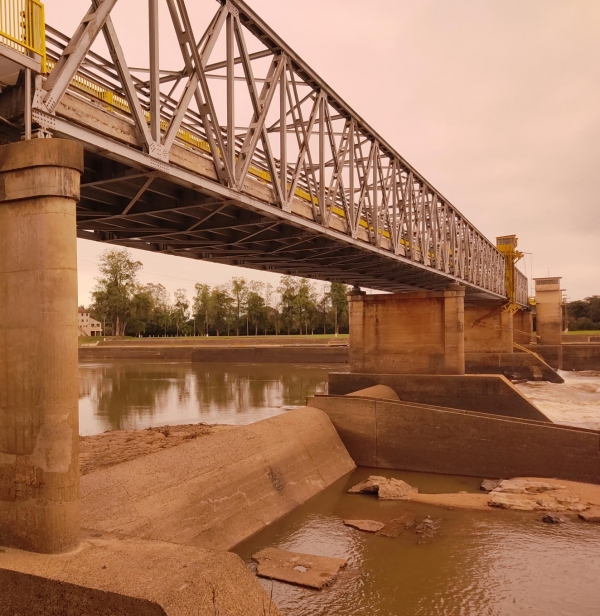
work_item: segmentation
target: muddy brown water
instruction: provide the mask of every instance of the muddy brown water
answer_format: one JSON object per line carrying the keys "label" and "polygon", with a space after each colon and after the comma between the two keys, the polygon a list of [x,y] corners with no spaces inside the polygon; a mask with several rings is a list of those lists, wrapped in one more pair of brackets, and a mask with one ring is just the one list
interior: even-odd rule
{"label": "muddy brown water", "polygon": [[[286,616],[519,616],[597,616],[600,612],[600,526],[573,520],[561,525],[550,525],[540,521],[541,515],[504,511],[474,512],[434,507],[416,503],[378,501],[373,495],[347,495],[347,489],[372,474],[402,478],[424,492],[477,491],[480,481],[476,479],[361,468],[236,547],[235,551],[255,570],[250,556],[264,547],[272,546],[303,553],[344,558],[349,562],[331,586],[318,591],[264,579],[260,582]],[[441,523],[439,536],[425,539],[409,528],[396,538],[389,538],[359,531],[344,525],[342,519],[370,519],[385,522],[403,515],[413,515],[419,523],[427,515]]]}
{"label": "muddy brown water", "polygon": [[328,372],[343,369],[341,365],[279,364],[246,364],[170,362],[146,360],[108,360],[95,362],[80,362],[79,367],[79,393],[80,435],[91,435],[118,429],[141,429],[156,426],[203,422],[211,424],[249,424],[267,418],[305,404],[307,395],[326,391]]}
{"label": "muddy brown water", "polygon": [[[401,477],[424,492],[477,491],[481,479],[366,469],[359,469],[235,548],[252,569],[251,555],[269,545],[295,551],[348,559],[348,565],[329,588],[316,591],[277,582],[261,581],[285,616],[553,616],[600,616],[600,526],[573,520],[561,525],[542,524],[539,514],[500,511],[478,512],[444,509],[411,502],[382,502],[369,495],[347,495],[347,489],[370,474]],[[306,396],[326,390],[327,372],[340,370],[340,365],[206,364],[129,360],[80,363],[80,421],[82,434],[94,434],[109,430],[195,422],[245,424],[263,419],[304,404]],[[528,383],[518,387],[554,421],[600,429],[600,373],[564,373],[566,384]],[[371,519],[385,522],[405,514],[414,515],[418,523],[427,515],[441,522],[440,535],[427,540],[408,529],[396,539],[376,536],[344,526],[342,519]]]}

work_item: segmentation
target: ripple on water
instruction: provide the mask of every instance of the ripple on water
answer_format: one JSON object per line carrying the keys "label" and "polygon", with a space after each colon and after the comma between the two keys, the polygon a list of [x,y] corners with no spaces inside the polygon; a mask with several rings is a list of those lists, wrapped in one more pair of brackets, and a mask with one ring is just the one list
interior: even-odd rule
{"label": "ripple on water", "polygon": [[[319,591],[263,580],[263,585],[286,616],[475,616],[484,615],[519,616],[523,614],[538,616],[597,616],[600,612],[600,527],[575,520],[561,525],[543,524],[536,515],[513,512],[474,512],[442,509],[409,502],[382,502],[368,496],[347,495],[346,489],[371,471],[359,468],[351,477],[342,480],[235,549],[249,563],[251,555],[263,547],[274,546],[295,551],[346,558],[349,563],[331,586]],[[394,539],[363,533],[343,525],[343,518],[388,520],[411,512],[418,519],[428,515],[442,520],[441,536],[420,544],[422,538],[409,531]]]}

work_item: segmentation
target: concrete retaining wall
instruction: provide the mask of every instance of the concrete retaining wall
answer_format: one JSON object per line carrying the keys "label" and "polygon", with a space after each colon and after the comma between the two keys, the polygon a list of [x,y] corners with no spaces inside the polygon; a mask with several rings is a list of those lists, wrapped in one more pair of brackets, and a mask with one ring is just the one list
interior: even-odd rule
{"label": "concrete retaining wall", "polygon": [[519,352],[515,353],[465,353],[465,365],[467,374],[502,374],[507,377],[511,378],[533,380],[542,380],[557,383],[563,383],[564,379],[549,365],[540,358],[530,353]]}
{"label": "concrete retaining wall", "polygon": [[283,363],[348,363],[349,352],[347,346],[341,345],[320,345],[312,344],[305,346],[270,346],[262,345],[257,347],[241,346],[218,346],[208,345],[200,347],[196,347],[189,345],[180,345],[169,347],[165,345],[157,346],[135,345],[83,347],[79,347],[79,360],[122,359],[147,359],[204,362]]}
{"label": "concrete retaining wall", "polygon": [[86,475],[81,478],[82,527],[86,528],[201,547],[228,549],[290,511],[353,469],[354,464],[327,416],[319,410],[306,408],[296,410],[247,426],[241,426]]}
{"label": "concrete retaining wall", "polygon": [[592,344],[535,345],[530,348],[545,359],[544,360],[555,369],[582,371],[589,370],[600,370],[600,344]]}
{"label": "concrete retaining wall", "polygon": [[203,348],[193,350],[191,357],[191,362],[233,362],[256,363],[348,363],[348,347],[342,346],[321,346],[312,345],[307,347],[287,346],[233,347]]}
{"label": "concrete retaining wall", "polygon": [[562,344],[571,344],[594,343],[600,343],[600,331],[595,335],[572,333],[574,334],[562,334],[561,339]]}
{"label": "concrete retaining wall", "polygon": [[329,390],[330,395],[343,395],[379,384],[387,385],[397,393],[401,400],[431,405],[498,415],[549,422],[548,418],[504,377],[500,375],[440,375],[436,376],[424,375],[380,375],[345,373],[329,373]]}
{"label": "concrete retaining wall", "polygon": [[497,478],[520,476],[552,477],[600,484],[600,432],[561,426],[541,422],[482,414],[413,403],[340,396],[316,396],[308,399],[308,405],[324,410],[329,416],[353,459],[359,466]]}

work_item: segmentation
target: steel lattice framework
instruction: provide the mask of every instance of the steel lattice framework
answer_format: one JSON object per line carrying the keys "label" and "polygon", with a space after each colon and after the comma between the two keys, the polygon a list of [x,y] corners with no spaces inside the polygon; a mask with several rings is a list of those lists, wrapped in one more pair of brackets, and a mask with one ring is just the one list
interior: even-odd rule
{"label": "steel lattice framework", "polygon": [[[231,0],[217,4],[215,13],[200,29],[183,0],[164,0],[179,47],[180,69],[166,69],[159,64],[159,0],[148,0],[149,66],[142,69],[129,67],[111,14],[118,0],[94,0],[71,39],[47,26],[48,77],[37,76],[32,108],[33,121],[44,133],[79,140],[86,148],[86,170],[82,179],[82,199],[78,209],[79,236],[133,247],[393,291],[442,288],[458,280],[472,294],[505,299],[505,260],[496,247],[322,80],[243,1]],[[517,272],[517,297],[520,304],[527,304],[527,280]],[[111,60],[91,48],[101,34]]]}

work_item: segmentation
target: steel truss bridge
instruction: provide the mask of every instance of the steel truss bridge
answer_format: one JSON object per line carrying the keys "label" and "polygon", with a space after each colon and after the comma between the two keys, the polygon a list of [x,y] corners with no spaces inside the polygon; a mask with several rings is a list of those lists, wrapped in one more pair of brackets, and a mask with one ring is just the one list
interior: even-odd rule
{"label": "steel truss bridge", "polygon": [[[0,94],[0,115],[14,126],[24,126],[25,137],[61,137],[79,141],[85,147],[85,166],[77,215],[78,237],[129,247],[300,276],[359,285],[385,291],[438,290],[455,281],[465,285],[468,296],[504,299],[512,295],[505,282],[507,267],[502,253],[363,119],[241,0],[222,0],[197,17],[183,0],[147,1],[147,15],[119,30],[114,0],[94,0],[71,38],[46,25],[44,50],[38,50],[32,42],[20,48],[18,33],[7,38],[0,18],[0,45],[39,59],[40,70],[33,83],[27,78]],[[149,67],[134,68],[127,64],[121,42],[133,36],[143,40],[142,24],[148,21]],[[172,28],[177,66],[161,64],[162,31]],[[527,278],[517,269],[512,297],[522,306],[527,304]],[[30,3],[35,0],[0,0],[4,3]],[[32,66],[24,62],[28,78]]]}

